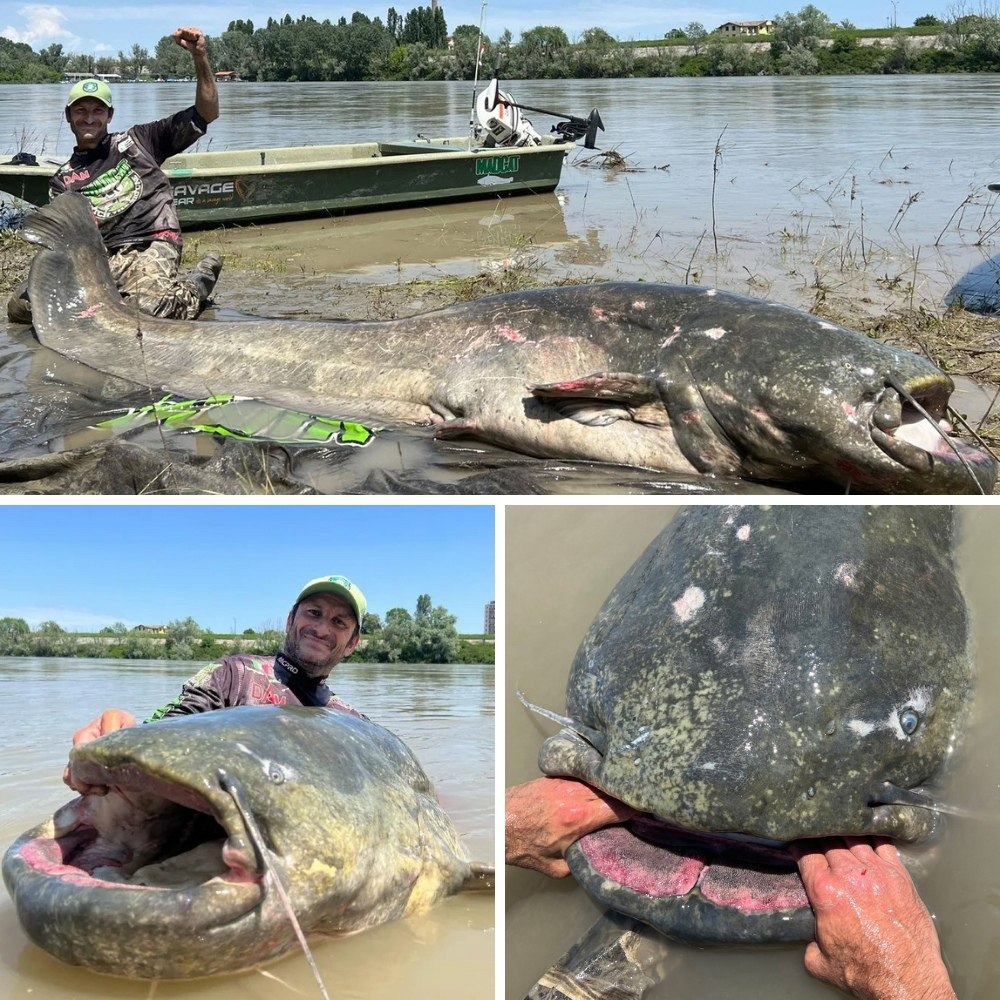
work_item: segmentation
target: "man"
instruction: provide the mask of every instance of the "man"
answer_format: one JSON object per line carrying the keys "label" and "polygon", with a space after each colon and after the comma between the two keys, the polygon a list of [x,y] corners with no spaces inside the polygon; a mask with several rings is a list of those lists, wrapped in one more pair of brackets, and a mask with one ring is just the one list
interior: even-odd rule
{"label": "man", "polygon": [[[185,26],[173,32],[172,39],[191,54],[196,77],[196,98],[194,106],[159,121],[134,126],[124,132],[108,132],[114,115],[111,90],[105,82],[94,79],[77,82],[68,93],[65,115],[76,141],[72,157],[57,170],[50,183],[50,199],[66,191],[76,191],[88,197],[107,250],[112,275],[125,299],[133,299],[141,311],[162,317],[192,319],[202,310],[217,281],[223,263],[217,255],[207,254],[186,277],[177,278],[183,245],[170,183],[160,164],[195,143],[219,115],[218,93],[202,30]],[[8,302],[8,315],[12,322],[30,322],[30,305],[23,285]]]}
{"label": "man", "polygon": [[[296,704],[336,709],[360,715],[331,692],[325,682],[334,667],[353,652],[360,640],[360,629],[368,605],[362,591],[345,576],[333,575],[312,580],[303,587],[287,617],[283,650],[273,656],[257,657],[240,654],[228,656],[208,665],[185,682],[178,698],[153,713],[145,722],[152,723],[159,719],[243,705]],[[110,709],[74,734],[73,745],[82,744],[114,730],[136,725],[136,718],[124,710]],[[62,779],[82,794],[104,794],[108,789],[74,781],[67,766]]]}
{"label": "man", "polygon": [[[842,840],[796,842],[792,847],[816,921],[816,938],[806,946],[805,961],[807,972],[862,1000],[955,1000],[934,924],[893,844],[880,839],[850,838]],[[570,779],[544,777],[506,789],[506,863],[532,869],[553,877],[564,877],[570,873],[563,856],[568,847],[586,833],[633,818],[637,812],[582,782]]]}

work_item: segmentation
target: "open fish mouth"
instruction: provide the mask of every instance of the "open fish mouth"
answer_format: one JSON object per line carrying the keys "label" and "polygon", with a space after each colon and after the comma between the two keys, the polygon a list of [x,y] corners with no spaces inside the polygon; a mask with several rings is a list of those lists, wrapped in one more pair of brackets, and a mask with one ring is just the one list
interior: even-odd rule
{"label": "open fish mouth", "polygon": [[[640,816],[624,824],[609,826],[580,838],[565,855],[572,873],[585,890],[615,910],[642,921],[674,939],[704,944],[748,944],[810,940],[814,935],[814,917],[791,847],[806,845],[810,840],[780,841],[740,834],[696,831],[648,816]],[[899,789],[886,785],[892,793],[869,803],[877,810],[887,810],[897,806]],[[908,794],[914,805],[926,799],[918,790]],[[915,835],[922,841],[935,826],[931,823]]]}
{"label": "open fish mouth", "polygon": [[954,428],[947,418],[949,401],[953,386],[950,379],[926,377],[912,380],[905,386],[897,376],[890,376],[885,390],[871,415],[869,429],[872,440],[890,458],[911,471],[925,475],[950,466],[955,474],[968,476],[985,492],[991,492],[996,476],[996,462],[987,451],[964,442],[955,436]]}
{"label": "open fish mouth", "polygon": [[605,827],[580,839],[566,855],[575,878],[585,884],[600,879],[604,887],[603,901],[675,938],[700,942],[733,943],[766,940],[803,940],[811,936],[813,921],[811,909],[794,859],[787,844],[748,837],[697,832],[643,816],[623,825]]}
{"label": "open fish mouth", "polygon": [[76,758],[72,765],[74,777],[91,785],[107,785],[107,795],[84,795],[59,809],[41,833],[25,843],[20,852],[25,863],[36,872],[82,887],[111,892],[129,890],[188,892],[196,889],[214,898],[218,923],[237,918],[259,904],[264,894],[263,873],[238,811],[227,808],[229,800],[214,781],[203,781],[201,789],[147,771],[134,764],[105,767],[95,761]]}

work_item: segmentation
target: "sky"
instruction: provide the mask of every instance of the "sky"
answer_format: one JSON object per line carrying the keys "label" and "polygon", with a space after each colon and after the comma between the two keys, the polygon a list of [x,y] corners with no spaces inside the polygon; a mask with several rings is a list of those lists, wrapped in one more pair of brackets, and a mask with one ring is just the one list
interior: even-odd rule
{"label": "sky", "polygon": [[333,506],[298,502],[294,504],[77,505],[69,504],[0,505],[0,544],[5,570],[0,577],[0,617],[24,618],[31,627],[52,619],[69,631],[96,631],[120,621],[130,628],[138,624],[160,624],[191,617],[207,631],[226,632],[282,628],[299,590],[313,577],[345,574],[365,592],[369,609],[383,617],[394,606],[412,611],[423,592],[457,616],[460,633],[482,633],[484,605],[494,598],[494,509],[492,505]]}
{"label": "sky", "polygon": [[[36,4],[5,0],[0,6],[0,35],[29,44],[36,52],[53,43],[62,43],[65,52],[117,55],[118,51],[129,51],[135,42],[153,52],[158,40],[178,27],[194,24],[213,36],[221,34],[233,19],[249,19],[257,26],[264,26],[269,18],[311,16],[318,20],[348,18],[356,11],[384,19],[390,5],[402,14],[418,6],[430,6],[430,0],[355,0],[349,3],[303,1],[284,6],[277,0],[266,2],[224,0],[203,6],[180,3],[109,3],[104,0],[75,0],[54,4]],[[620,40],[661,38],[672,28],[698,22],[710,30],[727,21],[760,19],[802,9],[807,0],[755,0],[749,3],[705,2],[674,3],[669,0],[634,0],[626,5],[617,0],[584,0],[567,6],[563,0],[508,0],[486,4],[485,11],[479,0],[440,0],[449,30],[463,24],[479,25],[482,13],[485,33],[494,39],[508,28],[516,40],[523,31],[541,25],[561,26],[572,42],[587,28],[601,27]],[[815,5],[837,23],[847,18],[858,27],[885,27],[894,16],[896,25],[911,25],[916,17],[930,13],[943,18],[950,5],[934,0],[883,0],[874,7],[862,0],[815,0]]]}

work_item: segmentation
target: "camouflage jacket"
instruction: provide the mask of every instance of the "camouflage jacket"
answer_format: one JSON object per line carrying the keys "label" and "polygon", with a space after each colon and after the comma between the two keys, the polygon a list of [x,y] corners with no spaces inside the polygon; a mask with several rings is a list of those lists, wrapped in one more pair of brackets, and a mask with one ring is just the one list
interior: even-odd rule
{"label": "camouflage jacket", "polygon": [[244,705],[300,705],[324,707],[347,711],[356,716],[365,717],[334,695],[323,681],[317,682],[301,675],[295,665],[280,653],[274,656],[260,657],[241,654],[229,656],[207,665],[183,684],[180,696],[159,709],[144,721],[149,722],[164,718]]}

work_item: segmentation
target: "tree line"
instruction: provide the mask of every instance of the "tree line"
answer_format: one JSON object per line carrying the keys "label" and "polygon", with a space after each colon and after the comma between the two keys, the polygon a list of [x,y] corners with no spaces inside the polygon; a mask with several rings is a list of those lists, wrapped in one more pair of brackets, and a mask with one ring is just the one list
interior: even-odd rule
{"label": "tree line", "polygon": [[[263,82],[473,79],[479,50],[485,77],[496,72],[506,79],[687,76],[781,75],[926,72],[1000,72],[1000,16],[985,6],[976,13],[959,1],[944,20],[929,14],[916,18],[912,28],[859,29],[849,21],[835,22],[813,4],[775,16],[772,34],[729,38],[696,22],[666,31],[662,40],[621,42],[600,26],[587,29],[572,43],[562,28],[542,25],[523,32],[516,42],[508,29],[496,38],[480,37],[477,25],[459,25],[449,34],[443,8],[419,7],[402,14],[390,7],[384,20],[357,12],[334,22],[306,16],[271,18],[260,28],[249,20],[233,20],[221,35],[207,38],[213,67],[236,73],[241,79]],[[124,79],[189,77],[191,70],[189,55],[164,35],[151,53],[138,44],[112,58],[66,53],[58,43],[35,53],[28,45],[0,38],[0,82],[55,82],[68,72],[120,73]],[[860,44],[864,36],[881,35],[873,45]],[[919,43],[933,35],[933,47]]]}
{"label": "tree line", "polygon": [[[169,622],[160,636],[132,630],[119,621],[91,634],[69,632],[53,620],[42,622],[33,630],[23,618],[0,617],[0,656],[109,658],[208,661],[230,654],[272,655],[283,647],[284,632],[276,628],[246,629],[241,635],[223,640],[219,635],[204,629],[192,617]],[[422,663],[494,663],[494,644],[486,642],[472,642],[458,634],[455,617],[444,606],[434,606],[430,595],[419,596],[413,613],[403,608],[390,609],[383,622],[377,614],[366,613],[362,625],[362,642],[352,655],[351,661]]]}

